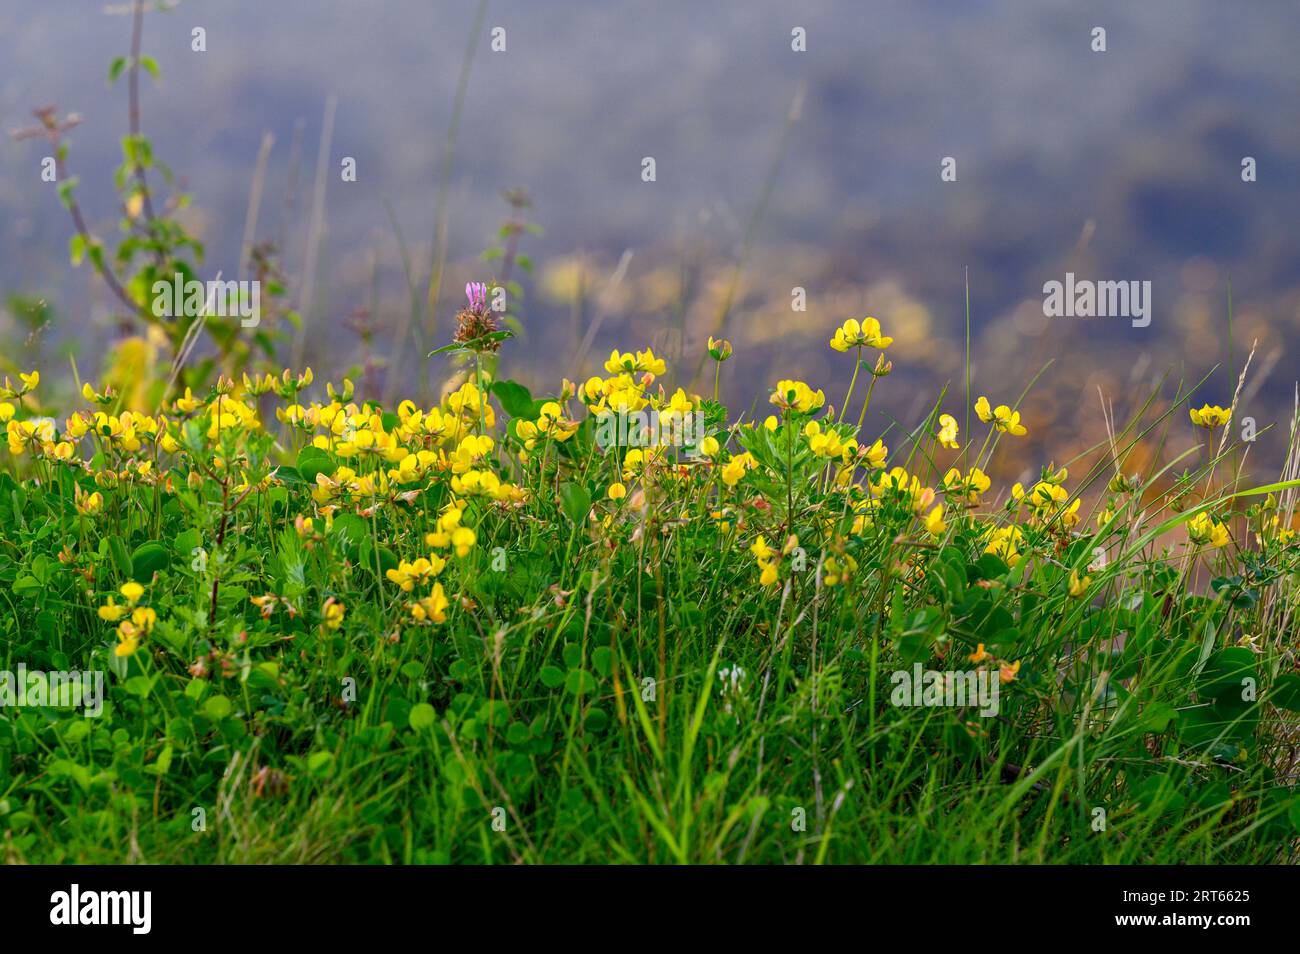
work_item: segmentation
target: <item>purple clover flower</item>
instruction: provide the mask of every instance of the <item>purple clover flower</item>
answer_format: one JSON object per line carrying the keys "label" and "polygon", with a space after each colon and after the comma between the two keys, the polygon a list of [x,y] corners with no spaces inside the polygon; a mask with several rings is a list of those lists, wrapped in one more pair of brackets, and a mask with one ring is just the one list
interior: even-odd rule
{"label": "purple clover flower", "polygon": [[465,290],[470,309],[477,311],[482,311],[486,309],[487,305],[487,287],[485,283],[479,282],[471,282],[466,284]]}

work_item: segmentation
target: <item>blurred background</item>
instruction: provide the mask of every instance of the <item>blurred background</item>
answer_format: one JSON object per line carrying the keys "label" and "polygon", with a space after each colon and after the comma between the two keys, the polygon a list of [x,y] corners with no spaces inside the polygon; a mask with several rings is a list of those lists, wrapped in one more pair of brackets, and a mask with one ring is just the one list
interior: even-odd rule
{"label": "blurred background", "polygon": [[[269,322],[279,367],[298,359],[322,377],[352,371],[367,398],[435,389],[451,365],[423,354],[449,341],[465,281],[511,279],[520,337],[503,348],[500,372],[544,393],[594,372],[609,349],[652,346],[671,360],[670,382],[708,391],[713,369],[695,375],[709,333],[732,340],[738,354],[723,367],[723,395],[735,410],[759,412],[776,377],[803,377],[840,403],[853,362],[825,345],[841,320],[873,314],[894,337],[894,374],[877,388],[871,425],[915,427],[947,385],[943,409],[963,419],[967,273],[972,394],[1011,404],[1046,366],[1023,405],[1031,436],[998,459],[1016,477],[1103,439],[1100,389],[1121,420],[1159,388],[1155,409],[1214,369],[1195,401],[1228,404],[1247,351],[1259,342],[1240,413],[1277,429],[1258,438],[1252,470],[1276,474],[1291,414],[1300,328],[1300,73],[1294,54],[1300,11],[1292,0],[1229,4],[1213,0],[972,0],[963,4],[925,0],[601,0],[456,0],[186,0],[144,17],[143,51],[156,60],[162,80],[141,76],[141,126],[176,185],[150,173],[158,199],[183,190],[193,201],[176,216],[206,247],[200,277],[249,275],[249,240],[272,252],[303,331],[274,315]],[[0,349],[6,369],[41,367],[52,393],[71,386],[70,354],[84,378],[96,378],[138,331],[89,265],[69,266],[70,219],[39,167],[46,143],[9,137],[46,103],[82,119],[68,134],[68,170],[90,231],[113,247],[125,214],[112,180],[129,122],[126,79],[108,85],[109,63],[131,49],[131,3],[0,1]],[[1087,279],[1151,281],[1152,320],[1044,318],[1042,285],[1070,272]],[[1163,454],[1186,449],[1195,437],[1180,410]],[[426,301],[436,261],[444,276],[432,315]],[[168,365],[167,346],[154,340],[144,361]],[[956,159],[956,182],[940,181],[943,157]],[[342,158],[356,159],[356,182],[341,181]],[[1258,181],[1242,182],[1243,157],[1256,160]],[[206,53],[191,50],[193,28],[206,30]],[[508,222],[542,228],[501,239]],[[1096,26],[1106,29],[1106,52],[1092,51]],[[643,158],[655,158],[655,182],[643,182]],[[792,50],[793,29],[806,31],[806,52]],[[806,290],[806,311],[792,309],[793,288]],[[1143,445],[1129,470],[1162,451]]]}

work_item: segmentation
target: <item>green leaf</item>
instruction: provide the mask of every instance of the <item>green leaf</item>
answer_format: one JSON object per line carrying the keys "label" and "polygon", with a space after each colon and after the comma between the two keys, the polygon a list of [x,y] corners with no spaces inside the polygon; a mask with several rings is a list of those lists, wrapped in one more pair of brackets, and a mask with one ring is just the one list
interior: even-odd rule
{"label": "green leaf", "polygon": [[311,754],[307,760],[307,767],[310,774],[319,777],[332,775],[335,759],[334,753],[327,751],[319,751]]}
{"label": "green leaf", "polygon": [[13,591],[17,596],[24,597],[34,596],[40,593],[44,590],[44,586],[33,576],[27,575],[18,578],[13,585]]}
{"label": "green leaf", "polygon": [[561,501],[564,512],[575,525],[581,525],[585,520],[591,508],[591,498],[589,492],[579,484],[569,482],[562,485],[560,491]]}
{"label": "green leaf", "polygon": [[311,484],[315,484],[317,474],[323,472],[330,476],[337,469],[334,458],[327,452],[319,448],[310,446],[302,449],[299,454],[297,462],[297,470],[302,479]]}
{"label": "green leaf", "polygon": [[1214,652],[1208,659],[1197,682],[1198,691],[1204,696],[1240,696],[1243,690],[1243,680],[1256,677],[1254,652],[1244,647],[1228,647]]}
{"label": "green leaf", "polygon": [[165,775],[170,767],[173,756],[173,747],[167,744],[151,767],[153,773],[160,776]]}
{"label": "green leaf", "polygon": [[190,528],[178,534],[174,540],[174,546],[177,553],[183,556],[193,556],[194,549],[202,546],[202,536],[198,528]]}
{"label": "green leaf", "polygon": [[1300,712],[1300,675],[1291,673],[1282,676],[1274,683],[1268,699],[1274,706],[1294,712]]}
{"label": "green leaf", "polygon": [[139,58],[139,65],[149,73],[155,81],[159,80],[161,75],[159,66],[156,61],[152,56],[144,55]]}
{"label": "green leaf", "polygon": [[334,519],[331,531],[331,537],[336,539],[339,545],[351,559],[359,556],[362,541],[370,542],[371,528],[363,519],[353,514],[344,514]]}
{"label": "green leaf", "polygon": [[528,389],[522,385],[512,380],[497,380],[491,387],[491,391],[498,399],[505,410],[511,417],[520,418],[532,418],[533,404],[533,399]]}
{"label": "green leaf", "polygon": [[389,569],[397,569],[399,565],[399,558],[390,549],[381,546],[378,551],[378,555],[379,569],[382,574],[386,574]]}
{"label": "green leaf", "polygon": [[214,721],[219,721],[230,715],[233,709],[233,705],[228,697],[219,694],[208,698],[203,707],[203,714],[208,718]]}
{"label": "green leaf", "polygon": [[419,703],[411,707],[408,719],[410,727],[416,731],[432,727],[436,721],[436,711],[430,703]]}
{"label": "green leaf", "polygon": [[569,672],[565,680],[565,690],[572,694],[588,693],[594,690],[597,684],[593,676],[584,669],[574,669]]}
{"label": "green leaf", "polygon": [[453,343],[433,350],[428,353],[427,357],[431,357],[442,354],[457,354],[469,350],[460,343]]}
{"label": "green leaf", "polygon": [[57,190],[61,202],[65,208],[71,208],[72,202],[72,194],[79,182],[79,178],[74,176],[60,183]]}
{"label": "green leaf", "polygon": [[137,582],[145,584],[152,580],[154,573],[165,569],[170,564],[170,555],[163,545],[154,541],[150,541],[143,544],[135,550],[131,557],[132,569],[132,578]]}
{"label": "green leaf", "polygon": [[106,538],[107,547],[114,564],[123,576],[132,577],[133,571],[133,562],[125,544],[120,537],[115,535]]}
{"label": "green leaf", "polygon": [[1142,711],[1139,721],[1142,731],[1148,732],[1161,733],[1167,730],[1171,721],[1175,718],[1176,712],[1172,706],[1162,702],[1157,702],[1149,705]]}
{"label": "green leaf", "polygon": [[127,63],[127,58],[123,56],[117,56],[111,63],[108,75],[108,82],[110,86],[118,79],[126,67]]}
{"label": "green leaf", "polygon": [[75,233],[69,240],[69,250],[70,262],[74,267],[79,266],[83,259],[86,248],[86,240],[83,234],[79,233]]}
{"label": "green leaf", "polygon": [[564,671],[554,665],[549,665],[543,667],[540,671],[540,678],[543,684],[548,688],[553,689],[557,688],[564,683],[565,677]]}
{"label": "green leaf", "polygon": [[463,352],[485,349],[487,345],[500,342],[514,337],[514,333],[508,330],[499,330],[465,342],[454,342],[436,349],[428,353],[427,357],[432,357],[441,354],[455,354]]}

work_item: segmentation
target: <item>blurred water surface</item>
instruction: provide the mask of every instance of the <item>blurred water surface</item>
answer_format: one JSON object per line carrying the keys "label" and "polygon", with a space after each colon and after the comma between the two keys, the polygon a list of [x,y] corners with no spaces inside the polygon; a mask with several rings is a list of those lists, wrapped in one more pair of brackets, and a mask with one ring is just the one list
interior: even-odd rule
{"label": "blurred water surface", "polygon": [[[526,187],[545,234],[523,242],[538,267],[519,310],[528,339],[510,344],[508,373],[538,385],[565,371],[598,313],[593,352],[653,342],[692,368],[702,339],[714,327],[771,168],[781,158],[725,328],[739,355],[728,367],[728,396],[747,405],[770,377],[803,374],[839,396],[851,363],[824,346],[838,320],[871,312],[896,336],[896,376],[881,391],[880,412],[911,426],[946,382],[961,405],[965,274],[969,268],[975,390],[1008,401],[1050,360],[1029,420],[1096,436],[1098,386],[1119,401],[1136,401],[1166,369],[1193,381],[1220,363],[1205,399],[1231,399],[1226,299],[1232,281],[1237,367],[1254,339],[1270,375],[1251,406],[1263,423],[1289,408],[1299,330],[1300,70],[1294,57],[1300,8],[1288,0],[1227,4],[1213,0],[846,1],[492,0],[476,49],[448,194],[450,262],[440,336],[463,281],[494,274],[474,261],[508,214],[501,190]],[[419,284],[427,283],[439,166],[476,3],[426,0],[190,0],[146,18],[145,45],[164,75],[143,85],[144,130],[196,200],[187,222],[208,245],[207,274],[236,272],[252,173],[263,134],[274,135],[257,237],[279,241],[292,282],[303,274],[313,176],[326,99],[337,95],[322,257],[305,357],[322,367],[345,368],[364,350],[344,321],[357,307],[375,307],[376,352],[386,356],[407,301],[394,221],[410,245]],[[125,86],[107,87],[108,62],[128,50],[130,19],[87,0],[0,1],[0,129],[28,125],[31,108],[50,102],[83,115],[69,158],[94,232],[111,236],[120,216],[110,186],[126,124]],[[69,270],[66,251],[72,226],[39,172],[42,145],[0,141],[0,293],[47,296],[56,318],[36,347],[50,364],[70,345],[89,366],[115,333],[112,302],[86,269]],[[1122,320],[1044,319],[1041,285],[1069,271],[1091,278],[1153,282],[1153,324],[1141,330]],[[630,250],[625,279],[613,290],[601,285]],[[603,303],[572,301],[577,275]],[[340,182],[338,161],[354,156],[359,180]],[[802,88],[801,111],[781,152],[788,112]],[[1242,157],[1258,161],[1258,182],[1241,182]],[[190,51],[192,27],[207,30],[207,53]],[[940,161],[956,158],[957,182],[940,182]],[[808,311],[790,310],[793,287],[807,289]],[[1090,49],[1092,27],[1106,28],[1107,52]],[[506,52],[491,52],[491,28],[505,28]],[[807,52],[791,50],[792,28],[806,30]],[[641,181],[644,156],[656,159],[656,182]],[[14,320],[0,313],[0,337],[14,341]]]}

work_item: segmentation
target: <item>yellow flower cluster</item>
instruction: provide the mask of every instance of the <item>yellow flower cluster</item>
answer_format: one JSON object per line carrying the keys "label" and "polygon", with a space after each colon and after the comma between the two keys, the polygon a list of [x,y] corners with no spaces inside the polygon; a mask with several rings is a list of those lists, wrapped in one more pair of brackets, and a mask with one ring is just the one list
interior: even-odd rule
{"label": "yellow flower cluster", "polygon": [[771,403],[781,408],[795,410],[805,414],[821,407],[825,402],[824,393],[820,390],[814,391],[805,382],[794,380],[783,379],[778,382],[770,398]]}
{"label": "yellow flower cluster", "polygon": [[1228,544],[1231,540],[1227,527],[1215,517],[1205,511],[1195,515],[1188,523],[1188,532],[1190,540],[1199,546],[1206,546],[1214,548],[1222,547]]}
{"label": "yellow flower cluster", "polygon": [[883,335],[879,321],[873,317],[867,317],[860,322],[856,319],[849,318],[836,330],[829,345],[838,352],[846,352],[851,348],[867,346],[883,350],[893,343],[894,338]]}
{"label": "yellow flower cluster", "polygon": [[1069,492],[1061,484],[1069,476],[1065,468],[1058,471],[1037,482],[1028,492],[1018,481],[1011,490],[1012,500],[1018,505],[1026,505],[1030,512],[1029,524],[1037,526],[1057,521],[1062,528],[1071,529],[1079,523],[1078,511],[1082,500],[1076,496],[1071,502]]}
{"label": "yellow flower cluster", "polygon": [[1024,436],[1028,431],[1020,422],[1021,416],[1019,411],[1014,411],[1006,405],[999,405],[995,408],[990,409],[990,403],[986,397],[981,396],[977,400],[975,406],[976,414],[983,423],[991,423],[996,430],[1016,436]]}
{"label": "yellow flower cluster", "polygon": [[426,545],[438,550],[452,548],[458,557],[466,557],[477,541],[477,535],[473,529],[462,525],[463,509],[457,502],[452,502],[437,519],[435,531],[426,534],[425,541]]}
{"label": "yellow flower cluster", "polygon": [[104,621],[117,624],[117,644],[114,650],[116,657],[126,657],[132,655],[138,650],[141,639],[152,632],[157,619],[155,609],[137,606],[144,593],[144,586],[132,581],[122,585],[119,590],[126,602],[118,605],[111,595],[105,604],[98,608],[98,615]]}

